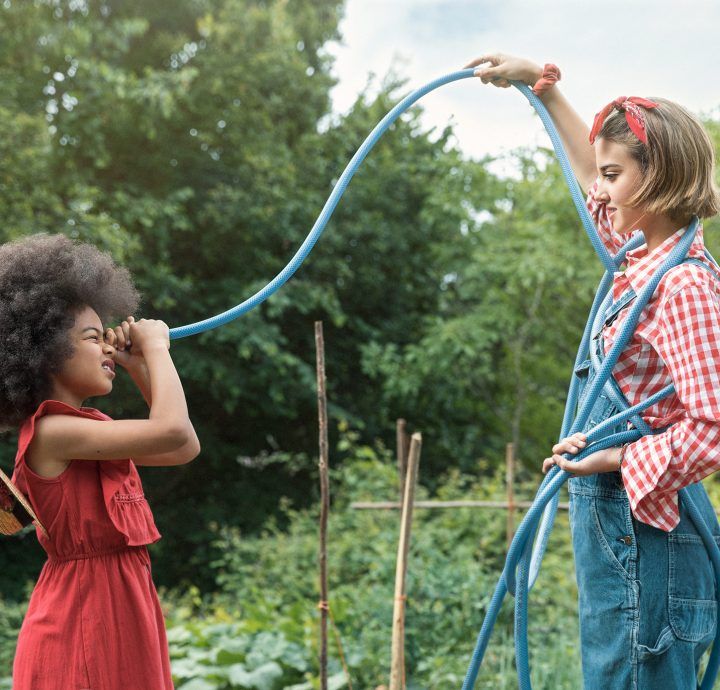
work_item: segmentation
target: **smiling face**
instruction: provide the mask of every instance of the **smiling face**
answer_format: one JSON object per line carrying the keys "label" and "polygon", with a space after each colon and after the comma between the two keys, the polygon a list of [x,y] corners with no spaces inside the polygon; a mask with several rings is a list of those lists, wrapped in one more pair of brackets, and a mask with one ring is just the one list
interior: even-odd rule
{"label": "smiling face", "polygon": [[77,311],[75,323],[69,333],[69,339],[74,349],[73,355],[63,363],[62,369],[56,374],[51,375],[53,386],[52,398],[79,407],[86,398],[109,394],[112,389],[112,382],[115,376],[115,349],[104,341],[102,322],[96,312],[91,307],[85,307]]}
{"label": "smiling face", "polygon": [[609,216],[613,224],[614,229],[619,233],[630,232],[639,219],[643,217],[643,210],[637,207],[632,207],[627,204],[638,187],[641,177],[641,171],[639,163],[630,155],[626,147],[614,142],[599,138],[595,142],[596,163],[600,177],[596,197],[600,201],[606,203]]}

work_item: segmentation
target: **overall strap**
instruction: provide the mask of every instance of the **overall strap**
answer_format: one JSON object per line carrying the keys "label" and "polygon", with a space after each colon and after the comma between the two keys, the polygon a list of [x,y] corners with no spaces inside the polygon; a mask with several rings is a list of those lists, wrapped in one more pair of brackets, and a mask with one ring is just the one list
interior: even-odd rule
{"label": "overall strap", "polygon": [[[617,300],[609,305],[605,312],[604,326],[608,326],[616,319],[620,312],[632,302],[637,295],[631,287],[626,292],[621,295]],[[720,267],[714,264],[710,265],[694,257],[686,257],[678,266],[682,264],[689,263],[695,264],[703,268],[713,274],[718,281],[720,283]],[[720,291],[720,284],[717,287],[719,293]]]}
{"label": "overall strap", "polygon": [[621,311],[634,301],[636,294],[633,288],[629,288],[626,292],[621,295],[616,301],[612,302],[605,310],[602,329],[603,328],[609,325],[617,318]]}
{"label": "overall strap", "polygon": [[[704,268],[713,274],[718,281],[720,281],[720,267],[714,264],[708,264],[698,259],[699,258],[686,258],[682,263],[692,263],[700,266]],[[720,292],[720,285],[718,289]]]}
{"label": "overall strap", "polygon": [[[607,307],[604,314],[603,325],[594,336],[594,341],[590,346],[595,348],[595,356],[600,363],[604,358],[604,350],[601,337],[602,329],[611,324],[626,307],[634,301],[636,294],[634,289],[630,288]],[[617,409],[627,409],[631,405],[620,388],[612,372],[604,387],[605,393],[615,402]],[[635,427],[640,429],[646,434],[656,434],[664,432],[668,427],[657,429],[650,429],[639,414],[633,416],[630,421]],[[720,269],[713,263],[713,267],[694,257],[686,257],[681,263],[691,263],[699,265],[709,271],[720,281]],[[717,289],[720,293],[720,284]]]}

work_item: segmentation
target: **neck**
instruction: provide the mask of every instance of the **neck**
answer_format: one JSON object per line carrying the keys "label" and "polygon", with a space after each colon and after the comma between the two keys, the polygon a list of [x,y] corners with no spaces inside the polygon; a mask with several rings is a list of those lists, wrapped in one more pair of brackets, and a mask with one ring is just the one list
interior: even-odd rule
{"label": "neck", "polygon": [[650,253],[657,249],[662,243],[680,229],[687,226],[690,221],[690,217],[684,221],[681,219],[673,219],[664,215],[653,215],[648,214],[637,224],[642,229],[646,242],[648,253]]}
{"label": "neck", "polygon": [[85,398],[80,396],[79,394],[63,386],[56,383],[53,388],[51,396],[52,399],[71,405],[77,408],[82,407]]}

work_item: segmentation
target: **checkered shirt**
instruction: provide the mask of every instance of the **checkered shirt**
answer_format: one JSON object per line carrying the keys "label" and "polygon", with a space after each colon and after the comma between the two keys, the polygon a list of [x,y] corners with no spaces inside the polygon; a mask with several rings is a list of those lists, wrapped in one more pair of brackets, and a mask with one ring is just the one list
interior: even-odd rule
{"label": "checkered shirt", "polygon": [[[621,469],[624,484],[634,516],[640,521],[665,531],[671,531],[679,522],[678,490],[707,476],[720,467],[720,284],[713,273],[689,262],[670,270],[662,279],[654,295],[641,313],[635,333],[618,360],[612,373],[631,405],[638,404],[671,383],[677,392],[643,411],[643,418],[652,428],[669,427],[664,433],[644,437],[627,447]],[[612,290],[614,301],[631,288],[638,294],[678,242],[686,228],[681,228],[649,254],[645,244],[627,253],[625,271],[614,273]],[[614,255],[636,231],[620,234],[613,229],[605,203],[595,199],[597,180],[588,194],[586,203],[605,246]],[[631,308],[626,308],[604,332],[604,351],[609,352]],[[710,264],[704,254],[703,231],[700,225],[687,255]]]}

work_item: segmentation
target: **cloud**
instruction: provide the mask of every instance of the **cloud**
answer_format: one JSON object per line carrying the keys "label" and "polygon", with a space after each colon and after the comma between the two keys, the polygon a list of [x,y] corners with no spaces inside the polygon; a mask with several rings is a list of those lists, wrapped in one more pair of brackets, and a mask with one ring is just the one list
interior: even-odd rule
{"label": "cloud", "polygon": [[[343,24],[344,45],[333,45],[329,51],[336,56],[335,75],[340,81],[332,93],[335,112],[345,112],[366,85],[368,72],[383,77],[391,68],[408,78],[408,89],[414,89],[443,74],[457,70],[475,56],[496,50],[529,58],[537,62],[552,61],[559,65],[563,74],[560,88],[587,123],[603,105],[620,94],[663,96],[679,102],[695,113],[707,113],[720,107],[720,91],[715,72],[720,60],[720,44],[715,33],[720,25],[720,3],[700,1],[685,5],[664,0],[653,2],[559,2],[555,0],[532,3],[509,0],[504,2],[417,0],[348,0]],[[461,149],[473,157],[500,153],[515,146],[549,143],[525,98],[514,89],[498,89],[469,79],[434,91],[422,100],[424,125],[442,127],[453,121]]]}

